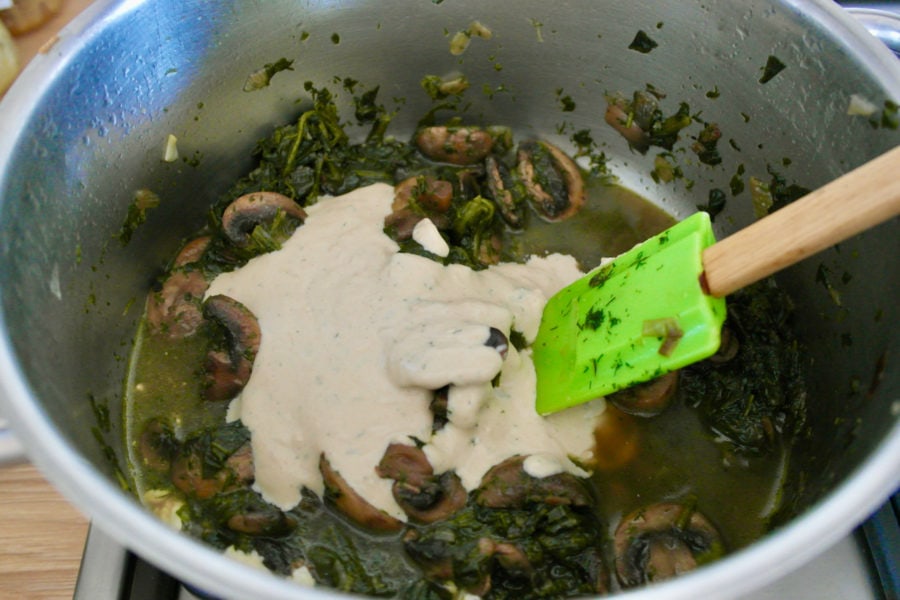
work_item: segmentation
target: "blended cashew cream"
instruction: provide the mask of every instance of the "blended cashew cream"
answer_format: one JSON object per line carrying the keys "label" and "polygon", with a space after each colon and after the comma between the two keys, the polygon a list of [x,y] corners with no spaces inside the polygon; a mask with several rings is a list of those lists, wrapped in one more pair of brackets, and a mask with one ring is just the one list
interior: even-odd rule
{"label": "blended cashew cream", "polygon": [[[392,480],[378,478],[375,469],[389,443],[419,440],[436,473],[455,469],[467,490],[475,489],[490,467],[515,454],[529,455],[524,468],[536,478],[564,471],[585,475],[570,459],[591,460],[594,424],[605,406],[602,399],[544,418],[535,413],[535,375],[529,351],[519,352],[510,345],[505,361],[497,350],[486,345],[491,326],[507,334],[516,329],[530,342],[535,337],[547,298],[582,275],[572,257],[561,255],[531,258],[526,264],[500,264],[478,272],[462,265],[445,266],[427,258],[399,252],[399,246],[383,232],[383,218],[391,212],[394,190],[387,184],[375,184],[341,196],[322,200],[307,209],[308,217],[279,251],[256,257],[241,269],[216,277],[207,294],[227,294],[247,306],[258,318],[263,337],[250,380],[229,410],[229,418],[239,418],[250,429],[256,473],[256,489],[269,501],[286,510],[298,504],[304,486],[321,496],[324,487],[318,466],[323,452],[334,469],[366,500],[396,518],[405,518],[391,493]],[[430,405],[434,390],[450,384],[448,425],[433,435]],[[417,238],[442,249],[426,223]]]}

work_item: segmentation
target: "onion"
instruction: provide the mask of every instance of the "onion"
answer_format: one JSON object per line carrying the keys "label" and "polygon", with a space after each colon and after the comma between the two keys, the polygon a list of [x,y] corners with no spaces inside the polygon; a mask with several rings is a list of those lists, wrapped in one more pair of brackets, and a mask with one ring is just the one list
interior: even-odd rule
{"label": "onion", "polygon": [[0,22],[0,95],[6,90],[15,78],[18,72],[19,68],[17,52],[11,36],[7,29]]}

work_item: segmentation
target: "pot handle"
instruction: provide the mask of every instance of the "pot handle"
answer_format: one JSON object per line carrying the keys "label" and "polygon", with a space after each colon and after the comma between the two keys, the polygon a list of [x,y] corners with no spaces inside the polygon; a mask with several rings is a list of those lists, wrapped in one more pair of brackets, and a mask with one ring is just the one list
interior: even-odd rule
{"label": "pot handle", "polygon": [[6,420],[0,417],[0,466],[9,465],[24,462],[26,459],[23,448],[12,432],[9,428]]}
{"label": "pot handle", "polygon": [[885,9],[883,4],[873,3],[842,2],[843,7],[864,26],[870,33],[881,41],[900,58],[900,13],[892,9]]}

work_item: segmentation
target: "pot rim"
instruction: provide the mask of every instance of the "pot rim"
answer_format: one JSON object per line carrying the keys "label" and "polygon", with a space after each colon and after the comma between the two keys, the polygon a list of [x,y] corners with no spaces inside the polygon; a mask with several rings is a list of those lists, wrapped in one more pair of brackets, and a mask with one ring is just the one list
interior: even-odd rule
{"label": "pot rim", "polygon": [[[322,588],[307,589],[231,559],[196,540],[171,529],[93,467],[53,426],[23,375],[6,327],[6,315],[0,313],[0,404],[30,458],[63,495],[109,535],[154,564],[200,588],[232,598],[294,598],[302,594],[320,598],[347,597],[339,592]],[[621,596],[638,600],[657,598],[661,590],[671,600],[705,597],[734,597],[752,591],[798,568],[848,534],[900,486],[900,420],[885,439],[849,477],[822,500],[777,531],[713,564],[659,586],[623,592]],[[19,115],[17,119],[0,119],[0,174],[4,173],[22,130],[13,123],[29,123],[35,99],[45,93],[58,73],[109,23],[147,0],[98,0],[64,29],[54,47],[31,62],[0,103],[3,113]],[[900,99],[900,64],[891,52],[831,0],[785,0],[784,4],[816,22],[846,44],[862,64],[875,73],[894,97]]]}

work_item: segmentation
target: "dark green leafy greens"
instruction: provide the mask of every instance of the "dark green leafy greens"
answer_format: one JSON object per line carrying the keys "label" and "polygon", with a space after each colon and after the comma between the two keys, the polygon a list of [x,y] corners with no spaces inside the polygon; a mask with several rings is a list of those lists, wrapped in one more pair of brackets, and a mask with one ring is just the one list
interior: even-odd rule
{"label": "dark green leafy greens", "polygon": [[658,47],[658,43],[653,40],[648,34],[642,30],[639,30],[630,44],[627,48],[646,54],[650,52],[655,48]]}
{"label": "dark green leafy greens", "polygon": [[788,296],[769,282],[761,282],[729,297],[726,326],[737,339],[739,351],[734,360],[721,363],[706,361],[685,368],[681,374],[680,385],[685,401],[695,406],[712,431],[720,435],[739,452],[754,455],[764,454],[773,451],[784,437],[799,431],[804,421],[806,393],[799,344],[790,327],[792,305]]}
{"label": "dark green leafy greens", "polygon": [[773,55],[768,56],[766,64],[763,69],[763,72],[758,82],[764,85],[770,81],[786,68],[786,65],[777,57]]}

